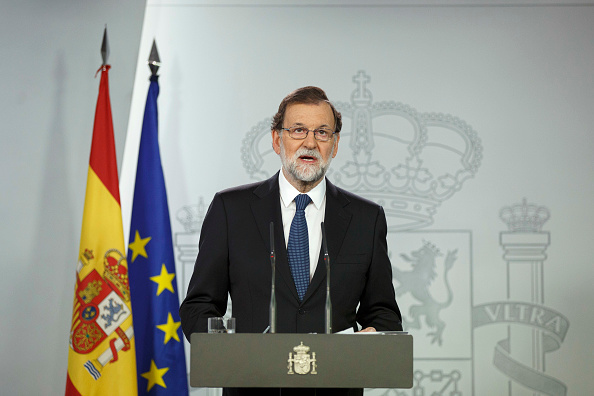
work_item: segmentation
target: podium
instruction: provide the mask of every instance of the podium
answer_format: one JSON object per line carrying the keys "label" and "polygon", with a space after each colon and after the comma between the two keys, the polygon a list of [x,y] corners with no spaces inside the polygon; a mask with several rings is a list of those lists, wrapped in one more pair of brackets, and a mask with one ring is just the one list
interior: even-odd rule
{"label": "podium", "polygon": [[217,334],[195,333],[191,335],[190,385],[194,387],[262,387],[295,388],[413,388],[413,337],[407,334],[277,334]]}

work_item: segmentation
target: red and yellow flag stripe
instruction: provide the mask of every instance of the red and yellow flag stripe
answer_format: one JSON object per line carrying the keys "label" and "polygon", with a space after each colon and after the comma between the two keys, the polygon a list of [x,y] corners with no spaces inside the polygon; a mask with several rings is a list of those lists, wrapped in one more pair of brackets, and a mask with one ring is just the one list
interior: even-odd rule
{"label": "red and yellow flag stripe", "polygon": [[74,296],[72,324],[70,338],[66,395],[137,395],[135,352],[129,287],[127,277],[127,268],[121,211],[115,146],[109,92],[108,74],[109,66],[102,66],[101,77],[95,117],[84,208]]}

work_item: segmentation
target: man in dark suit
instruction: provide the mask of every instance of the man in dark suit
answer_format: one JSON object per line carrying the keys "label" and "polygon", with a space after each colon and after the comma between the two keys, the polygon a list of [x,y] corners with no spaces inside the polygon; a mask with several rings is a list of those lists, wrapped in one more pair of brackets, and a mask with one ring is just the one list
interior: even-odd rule
{"label": "man in dark suit", "polygon": [[[226,310],[228,292],[231,297],[237,332],[261,333],[268,327],[271,278],[269,230],[270,221],[275,224],[276,266],[277,333],[324,333],[326,268],[323,262],[321,222],[325,224],[331,268],[332,331],[340,331],[361,325],[364,331],[387,330],[402,330],[400,312],[395,299],[386,239],[387,227],[383,210],[379,205],[338,188],[325,178],[326,170],[337,153],[342,123],[340,114],[328,100],[323,90],[315,87],[304,87],[293,92],[283,99],[272,123],[272,147],[281,158],[282,170],[268,180],[223,191],[215,195],[203,223],[199,245],[199,252],[186,297],[180,309],[183,330],[188,339],[193,332],[207,332],[207,317],[223,316]],[[279,394],[278,390],[225,390],[225,394]],[[312,394],[363,394],[360,390],[312,390]],[[302,389],[294,394],[306,394]]]}

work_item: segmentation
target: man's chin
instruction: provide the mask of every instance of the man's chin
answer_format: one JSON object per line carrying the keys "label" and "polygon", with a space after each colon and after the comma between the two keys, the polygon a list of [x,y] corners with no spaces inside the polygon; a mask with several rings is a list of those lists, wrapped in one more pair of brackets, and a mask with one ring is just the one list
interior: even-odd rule
{"label": "man's chin", "polygon": [[297,169],[294,175],[296,178],[298,180],[305,183],[313,183],[317,182],[323,178],[324,172],[317,167],[313,169],[309,168],[310,169]]}

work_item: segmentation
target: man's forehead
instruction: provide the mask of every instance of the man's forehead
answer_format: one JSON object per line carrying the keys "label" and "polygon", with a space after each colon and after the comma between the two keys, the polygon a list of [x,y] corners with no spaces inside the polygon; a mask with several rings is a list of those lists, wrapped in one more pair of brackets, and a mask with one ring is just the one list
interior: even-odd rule
{"label": "man's forehead", "polygon": [[331,108],[329,104],[325,102],[321,102],[316,104],[311,104],[295,103],[287,106],[284,119],[286,123],[305,125],[307,123],[316,123],[319,125],[326,125],[330,126],[334,124],[334,116]]}

